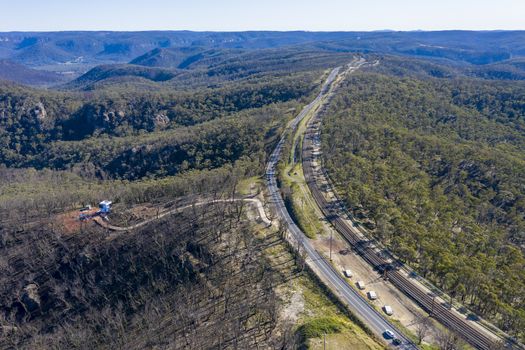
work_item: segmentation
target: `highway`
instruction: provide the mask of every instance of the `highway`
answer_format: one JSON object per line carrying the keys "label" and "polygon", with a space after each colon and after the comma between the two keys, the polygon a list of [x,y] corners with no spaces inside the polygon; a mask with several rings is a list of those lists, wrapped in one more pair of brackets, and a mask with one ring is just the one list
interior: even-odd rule
{"label": "highway", "polygon": [[[360,234],[348,219],[344,213],[339,211],[341,200],[328,200],[324,195],[317,181],[321,170],[316,170],[314,163],[314,158],[317,152],[315,144],[319,139],[320,128],[322,113],[316,113],[309,121],[303,142],[302,156],[304,176],[314,199],[326,218],[357,253],[367,262],[378,271],[385,273],[391,283],[401,291],[411,298],[432,315],[437,320],[449,329],[454,331],[476,349],[489,350],[496,348],[494,339],[473,325],[468,323],[459,315],[435,300],[434,296],[427,291],[422,289],[410,279],[407,275],[396,269],[392,263],[381,256],[374,248],[369,245],[369,241]],[[508,348],[519,348],[519,346],[512,346]]]}
{"label": "highway", "polygon": [[[405,336],[379,312],[370,305],[363,296],[350,286],[342,276],[318,251],[314,249],[305,235],[294,222],[287,211],[283,198],[277,185],[276,172],[276,166],[282,154],[282,150],[286,139],[286,131],[272,153],[266,168],[266,176],[270,197],[279,218],[286,223],[295,247],[299,244],[307,255],[307,263],[320,278],[349,308],[370,330],[388,343],[392,344],[392,340],[383,338],[383,334],[386,329],[393,331],[396,337],[401,340],[401,344],[396,347],[402,349],[418,349],[418,347]],[[317,103],[330,94],[332,85],[343,67],[338,67],[331,71],[324,84],[319,95],[300,112],[288,126],[288,130],[294,131],[301,120],[316,107]],[[355,69],[364,63],[363,59],[354,62],[353,69]]]}

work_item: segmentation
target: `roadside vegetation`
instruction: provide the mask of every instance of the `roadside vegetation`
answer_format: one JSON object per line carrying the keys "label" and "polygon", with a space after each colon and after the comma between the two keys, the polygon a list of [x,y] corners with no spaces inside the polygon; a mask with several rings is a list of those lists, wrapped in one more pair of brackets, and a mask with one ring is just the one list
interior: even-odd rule
{"label": "roadside vegetation", "polygon": [[314,238],[319,234],[324,232],[320,219],[321,215],[315,205],[305,182],[301,164],[299,163],[292,166],[288,165],[283,169],[282,176],[281,186],[284,196],[286,205],[294,220],[305,234],[309,238]]}
{"label": "roadside vegetation", "polygon": [[309,190],[304,177],[301,160],[303,135],[307,124],[312,114],[308,115],[299,123],[295,132],[288,135],[288,139],[283,150],[283,156],[281,161],[278,166],[280,186],[285,203],[294,220],[308,238],[314,239],[317,234],[324,232],[324,229],[320,220],[322,214],[318,208]]}

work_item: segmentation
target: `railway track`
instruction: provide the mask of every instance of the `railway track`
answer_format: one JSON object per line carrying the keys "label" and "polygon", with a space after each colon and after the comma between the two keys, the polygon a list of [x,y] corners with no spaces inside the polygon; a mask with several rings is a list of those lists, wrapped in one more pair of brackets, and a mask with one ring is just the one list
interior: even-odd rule
{"label": "railway track", "polygon": [[[312,269],[323,282],[348,308],[358,318],[367,325],[368,329],[390,346],[394,346],[394,339],[385,337],[385,330],[391,330],[400,344],[396,345],[396,349],[411,350],[420,349],[417,345],[397,328],[393,323],[377,310],[357,291],[352,287],[342,275],[321,253],[314,248],[309,240],[297,225],[291,217],[285,204],[284,199],[277,184],[277,164],[283,155],[283,148],[288,134],[284,133],[271,155],[267,164],[266,175],[269,197],[275,210],[276,215],[286,224],[289,234],[288,241],[299,250],[306,254],[306,261]],[[367,62],[363,59],[356,59],[349,64],[344,72],[340,72],[342,67],[335,68],[328,76],[320,93],[310,104],[306,105],[303,110],[288,124],[287,131],[295,132],[301,120],[310,113],[315,113],[317,108],[321,108],[330,97],[335,88],[341,74],[351,73]]]}
{"label": "railway track", "polygon": [[[317,182],[313,161],[314,157],[314,140],[319,131],[322,113],[316,113],[308,123],[303,143],[302,155],[303,169],[305,179],[315,201],[326,218],[359,255],[374,268],[384,274],[390,280],[393,285],[412,299],[433,316],[437,320],[448,328],[454,331],[475,348],[485,350],[491,350],[497,348],[497,342],[485,333],[469,324],[463,319],[446,307],[436,301],[434,296],[418,287],[406,276],[396,269],[392,263],[384,258],[373,248],[369,246],[369,241],[361,237],[355,229],[336,212],[335,203],[327,200]],[[515,345],[509,344],[509,348],[514,349],[522,348]]]}

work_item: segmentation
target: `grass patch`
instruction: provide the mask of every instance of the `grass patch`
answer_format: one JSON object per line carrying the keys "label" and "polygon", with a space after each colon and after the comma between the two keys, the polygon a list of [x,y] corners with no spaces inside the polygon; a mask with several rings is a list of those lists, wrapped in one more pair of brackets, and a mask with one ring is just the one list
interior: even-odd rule
{"label": "grass patch", "polygon": [[345,326],[343,322],[337,318],[333,317],[320,317],[309,320],[299,327],[298,331],[304,339],[316,338],[321,336],[335,333],[339,333],[343,330]]}
{"label": "grass patch", "polygon": [[293,167],[289,165],[283,170],[282,184],[288,187],[291,195],[287,199],[287,206],[293,215],[293,219],[309,239],[314,239],[319,232],[324,232],[324,228],[321,221],[319,220],[320,214],[306,184],[303,173],[301,164],[297,163]]}
{"label": "grass patch", "polygon": [[[310,112],[298,125],[294,133],[290,135],[287,141],[288,147],[284,148],[281,166],[279,168],[279,177],[282,186],[286,187],[290,198],[285,197],[287,206],[295,222],[308,238],[314,239],[319,232],[323,232],[324,228],[319,218],[321,214],[311,194],[304,177],[301,160],[303,138],[305,133],[307,124],[314,114]],[[315,111],[319,105],[312,110]]]}
{"label": "grass patch", "polygon": [[[329,291],[312,278],[309,273],[300,280],[300,287],[305,300],[305,315],[299,320],[298,334],[302,339],[303,343],[301,348],[316,349],[323,349],[322,344],[318,342],[326,331],[327,339],[332,346],[328,348],[336,349],[384,349],[384,346],[377,341],[374,336],[368,334],[361,326],[360,321],[354,321],[354,316],[347,311],[341,304],[334,300]],[[336,331],[328,332],[335,329],[331,327],[335,327]]]}
{"label": "grass patch", "polygon": [[[259,192],[264,183],[263,179],[259,176],[254,176],[244,179],[242,179],[239,183],[237,188],[237,192],[241,195],[251,195]],[[252,189],[255,192],[255,193],[252,193]]]}

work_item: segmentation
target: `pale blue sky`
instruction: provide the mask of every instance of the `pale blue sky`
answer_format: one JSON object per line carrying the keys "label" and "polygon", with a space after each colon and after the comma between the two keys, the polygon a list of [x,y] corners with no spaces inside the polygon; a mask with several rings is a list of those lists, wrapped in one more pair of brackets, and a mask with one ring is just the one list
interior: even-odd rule
{"label": "pale blue sky", "polygon": [[475,29],[525,29],[525,0],[367,0],[224,0],[47,0],[0,0],[0,31],[111,30],[203,30],[224,31],[247,30],[300,30],[323,31],[377,30],[384,29],[404,30]]}

